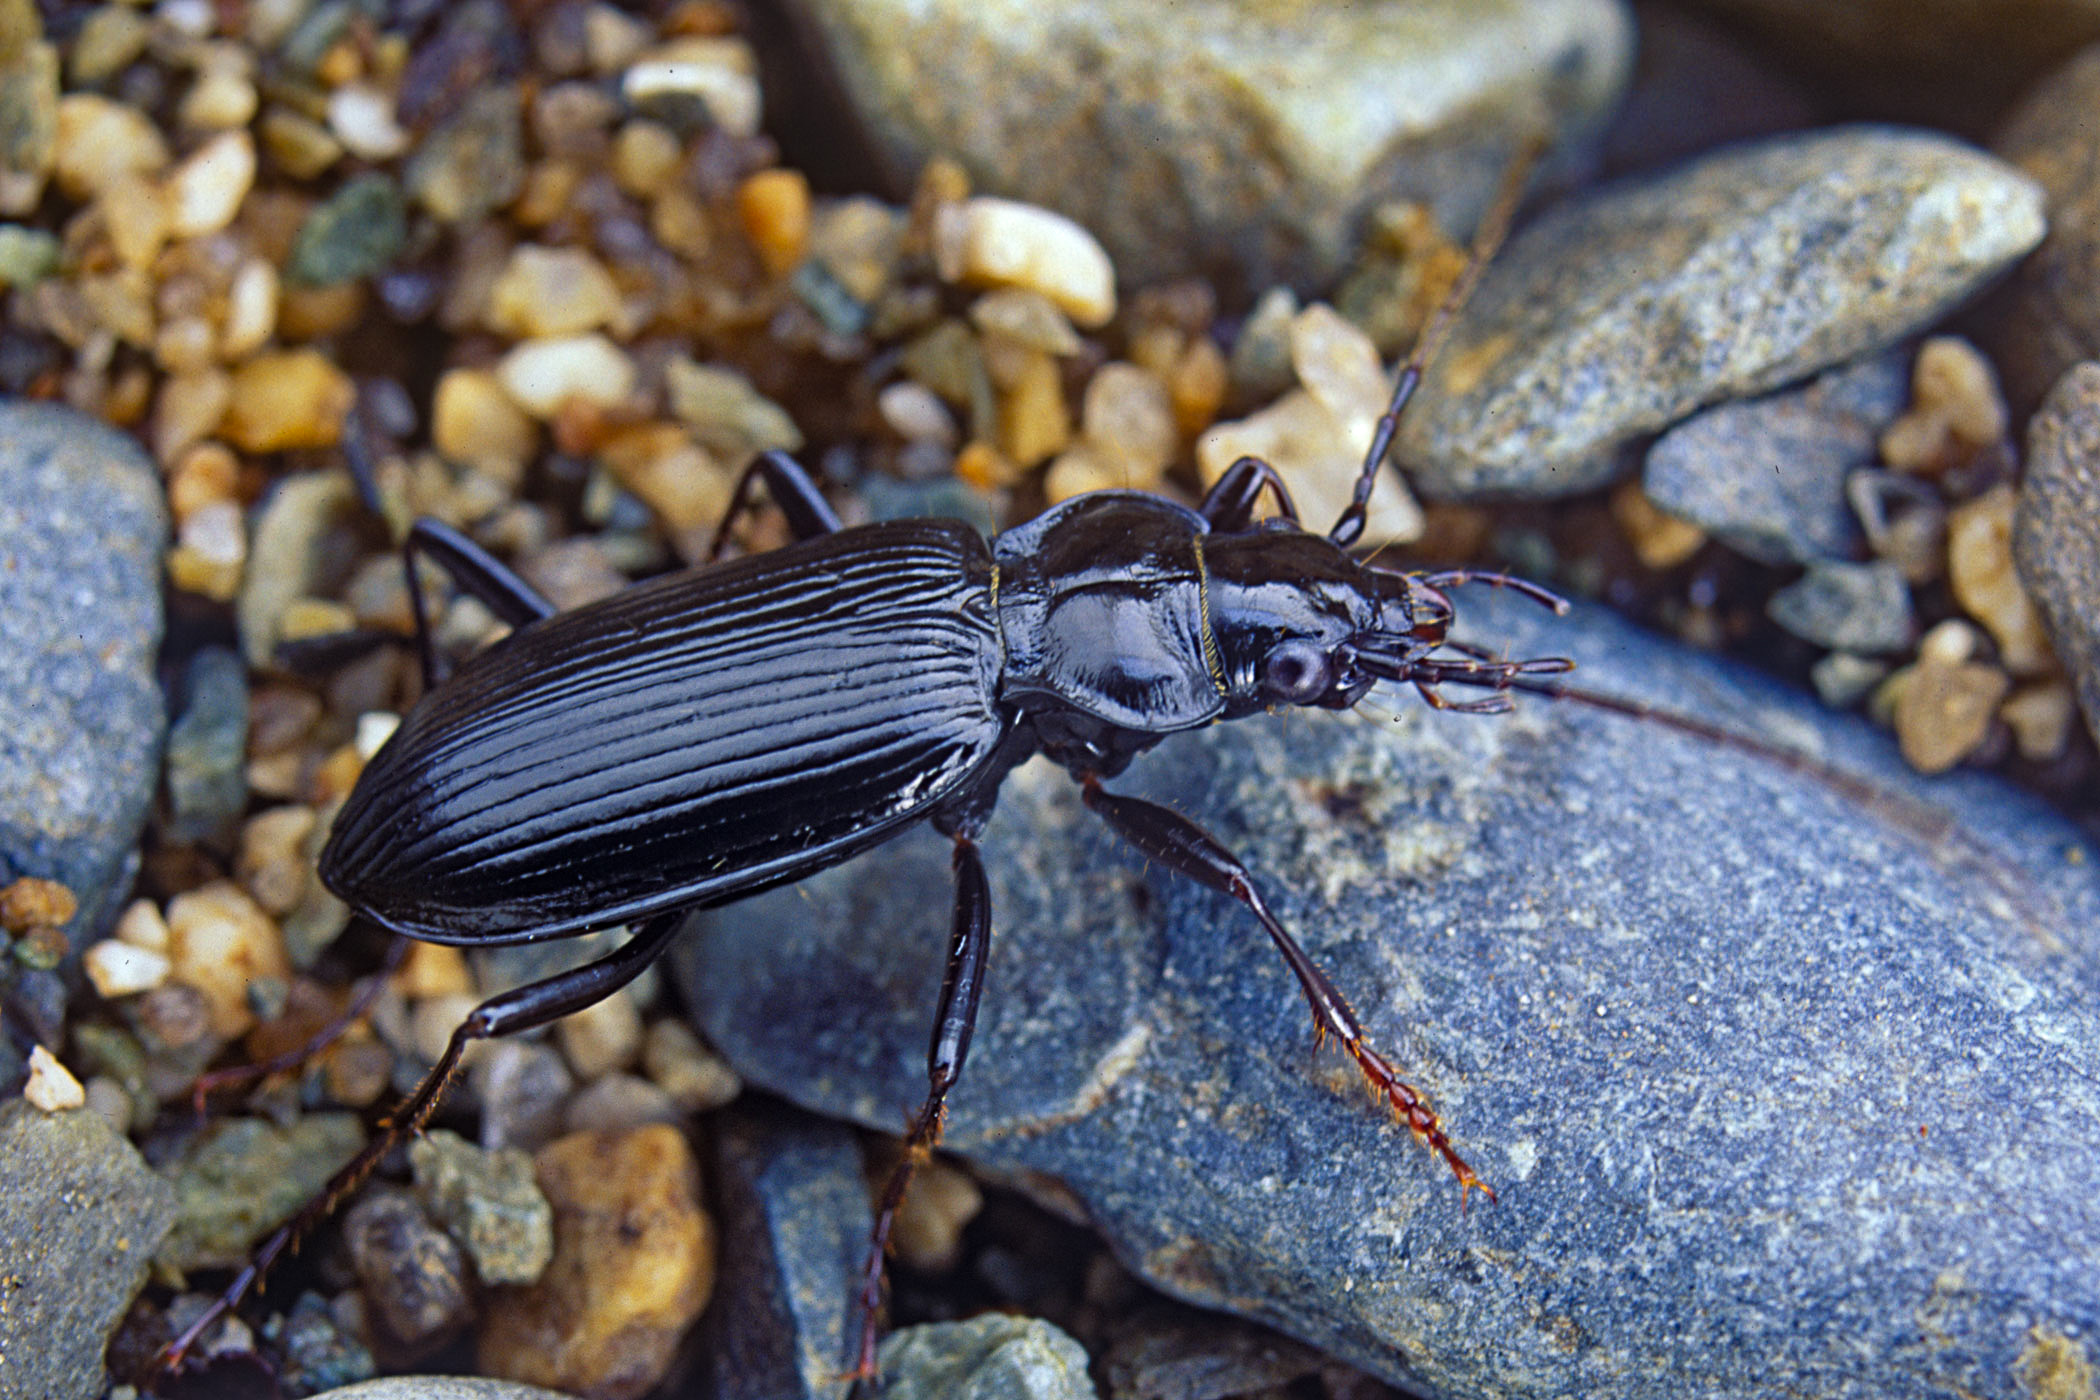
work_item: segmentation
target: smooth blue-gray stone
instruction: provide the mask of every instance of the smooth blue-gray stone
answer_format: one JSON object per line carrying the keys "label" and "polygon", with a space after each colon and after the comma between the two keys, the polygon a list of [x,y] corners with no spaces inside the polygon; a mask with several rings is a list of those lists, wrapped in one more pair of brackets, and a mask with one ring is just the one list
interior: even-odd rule
{"label": "smooth blue-gray stone", "polygon": [[249,699],[246,663],[236,651],[221,647],[206,647],[192,657],[184,675],[182,712],[168,728],[165,762],[169,810],[161,828],[174,842],[193,842],[228,834],[245,810],[248,793],[245,768]]}
{"label": "smooth blue-gray stone", "polygon": [[73,891],[80,908],[68,929],[76,947],[105,924],[128,889],[137,840],[157,782],[165,713],[153,667],[162,632],[161,561],[168,529],[161,475],[134,439],[98,421],[54,404],[0,401],[0,642],[0,866],[0,887],[23,875],[57,880]]}
{"label": "smooth blue-gray stone", "polygon": [[903,1329],[885,1340],[880,1351],[884,1395],[891,1400],[1098,1400],[1090,1377],[1086,1353],[1064,1332],[1042,1319],[988,1313],[963,1321],[926,1324]]}
{"label": "smooth blue-gray stone", "polygon": [[1802,578],[1776,591],[1767,602],[1767,614],[1785,630],[1818,646],[1857,653],[1884,654],[1905,650],[1915,638],[1916,628],[1908,585],[1897,565],[1879,560],[1867,563],[1820,563],[1812,565]]}
{"label": "smooth blue-gray stone", "polygon": [[1661,509],[1697,524],[1740,553],[1767,564],[1849,561],[1861,553],[1862,532],[1845,493],[1850,472],[1877,463],[1880,434],[1899,416],[1910,395],[1909,354],[1898,350],[1832,371],[1800,387],[1752,400],[1730,402],[1702,411],[1665,432],[1647,451],[1642,478],[1643,491]]}
{"label": "smooth blue-gray stone", "polygon": [[85,1108],[48,1114],[19,1099],[0,1103],[0,1395],[39,1400],[93,1400],[108,1390],[103,1358],[111,1333],[146,1280],[148,1263],[175,1216],[174,1192],[100,1116]]}
{"label": "smooth blue-gray stone", "polygon": [[1934,323],[2034,246],[2045,232],[2041,188],[2017,169],[1934,131],[1861,126],[1797,133],[1725,149],[1665,174],[1620,182],[1548,210],[1515,237],[1490,269],[1424,379],[1395,448],[1414,486],[1432,499],[1549,498],[1593,489],[1614,479],[1631,445],[1708,404],[1766,392],[1890,344]]}
{"label": "smooth blue-gray stone", "polygon": [[827,1400],[839,1390],[836,1379],[847,1368],[860,1321],[851,1304],[866,1256],[873,1219],[858,1145],[851,1129],[775,1104],[746,1099],[717,1118],[713,1183],[722,1231],[716,1299],[703,1320],[702,1364],[712,1400]]}
{"label": "smooth blue-gray stone", "polygon": [[[1867,802],[1769,759],[1598,711],[1528,699],[1506,718],[1435,714],[1402,695],[1355,714],[1291,713],[1171,739],[1111,786],[1179,808],[1247,856],[1278,914],[1325,966],[1500,1199],[1463,1212],[1451,1174],[1373,1106],[1334,1049],[1315,1056],[1296,987],[1245,910],[1136,856],[1084,810],[1068,777],[1039,763],[1013,774],[984,837],[997,930],[975,1048],[951,1106],[947,1145],[1016,1181],[1059,1181],[1136,1271],[1173,1295],[1261,1319],[1410,1389],[1434,1397],[2017,1396],[2037,1357],[2091,1353],[2100,1308],[2100,855],[2041,803],[1979,776],[1915,779],[1883,735],[1743,672],[1644,635],[1589,607],[1558,622],[1503,596],[1466,591],[1467,636],[1499,653],[1579,657],[1582,681],[1825,757],[1890,793]],[[745,1079],[822,1112],[893,1130],[923,1092],[925,1047],[948,934],[948,842],[923,828],[850,866],[699,918],[677,951],[689,1007]]]}

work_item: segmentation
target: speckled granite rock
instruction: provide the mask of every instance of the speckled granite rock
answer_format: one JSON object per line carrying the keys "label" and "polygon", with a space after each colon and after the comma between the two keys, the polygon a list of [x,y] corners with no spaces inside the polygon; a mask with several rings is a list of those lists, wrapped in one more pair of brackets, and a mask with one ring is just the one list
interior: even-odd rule
{"label": "speckled granite rock", "polygon": [[1355,244],[1362,214],[1384,198],[1431,200],[1447,224],[1469,228],[1491,196],[1501,170],[1544,113],[1577,150],[1590,142],[1623,87],[1631,61],[1632,21],[1617,0],[1434,0],[1402,6],[1308,6],[1292,0],[1207,0],[1164,6],[1133,0],[1043,6],[1023,0],[798,0],[898,184],[935,153],[958,157],[984,191],[1044,204],[1084,223],[1112,253],[1119,276],[1133,284],[1206,270],[1253,289],[1283,280],[1308,288],[1333,280]]}
{"label": "speckled granite rock", "polygon": [[1744,555],[1768,564],[1850,561],[1861,547],[1861,530],[1845,494],[1848,473],[1878,461],[1878,436],[1902,411],[1910,395],[1909,354],[1893,352],[1823,374],[1805,386],[1757,399],[1720,404],[1688,418],[1663,434],[1646,454],[1642,478],[1643,491],[1660,508],[1700,526]]}
{"label": "speckled granite rock", "polygon": [[2088,728],[2100,737],[2100,364],[2083,363],[2065,374],[2029,427],[2027,469],[2015,508],[2014,559],[2022,581],[2048,620],[2053,647],[2074,678]]}
{"label": "speckled granite rock", "polygon": [[930,1324],[903,1329],[885,1341],[881,1350],[885,1395],[893,1400],[1096,1400],[1097,1392],[1088,1375],[1086,1354],[1071,1338],[1045,1320],[988,1314],[964,1321]]}
{"label": "speckled granite rock", "polygon": [[54,404],[0,401],[0,587],[0,780],[0,885],[27,874],[67,884],[80,903],[69,932],[76,947],[108,921],[128,887],[134,848],[156,784],[165,713],[153,667],[162,632],[161,562],[168,526],[159,471],[130,436]]}
{"label": "speckled granite rock", "polygon": [[1889,343],[1930,324],[2032,247],[2043,235],[2040,188],[1999,161],[1939,134],[1883,127],[1851,127],[1790,136],[1727,150],[1663,176],[1621,184],[1551,210],[1516,238],[1487,273],[1452,338],[1432,367],[1400,436],[1399,456],[1421,493],[1440,498],[1551,497],[1595,488],[1621,470],[1623,447],[1707,404],[1764,392]]}
{"label": "speckled granite rock", "polygon": [[33,1400],[92,1400],[106,1391],[103,1356],[111,1332],[145,1281],[148,1262],[175,1215],[174,1192],[100,1116],[86,1109],[45,1114],[19,1099],[0,1104],[0,1394]]}
{"label": "speckled granite rock", "polygon": [[[1180,807],[1248,856],[1279,915],[1306,940],[1501,1198],[1464,1212],[1449,1173],[1371,1107],[1346,1063],[1311,1051],[1295,986],[1244,910],[1143,862],[1084,810],[1065,775],[1035,764],[1014,775],[985,837],[998,935],[970,1068],[953,1099],[948,1144],[1012,1179],[1062,1182],[1137,1271],[1175,1295],[1260,1318],[1426,1396],[2017,1396],[2037,1354],[2087,1356],[2100,1320],[2100,1210],[2092,1151],[2100,1120],[2100,856],[2039,804],[1980,778],[1913,779],[1873,730],[1587,610],[1558,622],[1476,589],[1462,596],[1473,639],[1500,652],[1578,656],[1587,685],[1653,700],[1822,754],[1902,795],[1866,806],[1777,763],[1579,707],[1526,701],[1514,716],[1300,715],[1204,730],[1147,754],[1116,786]],[[947,842],[924,830],[827,875],[705,917],[675,951],[698,1022],[748,1080],[821,1111],[892,1129],[918,1096],[948,917]],[[1960,820],[1934,828],[1917,804]]]}
{"label": "speckled granite rock", "polygon": [[716,1133],[715,1183],[723,1228],[718,1299],[704,1320],[703,1364],[714,1400],[830,1400],[859,1326],[850,1301],[866,1255],[872,1216],[857,1143],[849,1129],[772,1104],[747,1101],[723,1114]]}

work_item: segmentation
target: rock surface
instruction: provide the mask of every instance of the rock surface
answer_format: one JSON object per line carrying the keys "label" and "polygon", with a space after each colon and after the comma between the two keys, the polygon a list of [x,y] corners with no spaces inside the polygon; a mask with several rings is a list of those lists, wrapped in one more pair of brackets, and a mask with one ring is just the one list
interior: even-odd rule
{"label": "rock surface", "polygon": [[2034,88],[2010,117],[1994,144],[1995,152],[2039,182],[2046,194],[2049,234],[2013,277],[2006,313],[1998,322],[1992,344],[2008,395],[2015,405],[2035,405],[2071,365],[2100,355],[2100,137],[2087,117],[2100,101],[2100,44],[2086,49]]}
{"label": "rock surface", "polygon": [[[971,1064],[953,1099],[947,1145],[1023,1182],[1060,1181],[1137,1271],[1172,1294],[1262,1319],[1406,1387],[1435,1397],[1657,1396],[1811,1391],[1823,1396],[2014,1396],[2038,1351],[2085,1351],[2100,1322],[2100,1217],[2090,1163],[2100,1112],[2100,856],[2039,804],[1977,778],[1923,782],[1902,771],[1885,737],[1736,671],[1670,648],[1588,609],[1560,623],[1477,591],[1463,596],[1470,638],[1499,652],[1578,656],[1586,683],[1819,753],[1897,794],[1866,805],[1779,763],[1575,706],[1525,701],[1513,717],[1296,715],[1179,737],[1139,761],[1116,787],[1179,807],[1248,857],[1263,888],[1500,1195],[1465,1212],[1447,1171],[1372,1108],[1347,1063],[1310,1050],[1294,985],[1244,910],[1142,861],[1083,809],[1066,775],[1036,763],[1014,774],[984,838],[998,935]],[[689,1006],[746,1079],[822,1112],[893,1130],[923,1089],[925,1043],[947,935],[948,843],[921,829],[862,861],[711,916],[676,948]]]}
{"label": "rock surface", "polygon": [[829,1400],[856,1338],[851,1296],[864,1263],[873,1221],[858,1147],[850,1130],[770,1104],[747,1103],[723,1116],[716,1133],[716,1185],[723,1224],[719,1302],[707,1315],[702,1353],[716,1400]]}
{"label": "rock surface", "polygon": [[1617,473],[1623,446],[1712,402],[1761,393],[1893,342],[1938,318],[2033,246],[2043,235],[2040,189],[2003,163],[1939,134],[1883,127],[1851,127],[1785,137],[1727,150],[1663,176],[1616,185],[1550,211],[1516,237],[1490,270],[1433,366],[1400,437],[1399,455],[1422,494],[1449,499],[1562,495],[1594,488]]}
{"label": "rock surface", "polygon": [[99,1115],[86,1109],[46,1114],[17,1099],[0,1105],[0,1315],[0,1391],[37,1400],[92,1400],[106,1391],[103,1357],[111,1332],[144,1282],[148,1262],[175,1215],[174,1193]]}
{"label": "rock surface", "polygon": [[76,949],[110,920],[129,883],[128,867],[155,788],[165,713],[153,666],[162,631],[161,558],[169,528],[159,471],[129,436],[70,410],[40,403],[0,402],[0,619],[0,792],[0,886],[24,874],[57,880],[73,891],[80,909],[68,928]]}
{"label": "rock surface", "polygon": [[371,1380],[326,1391],[314,1400],[572,1400],[567,1394],[507,1381],[459,1376],[395,1376]]}
{"label": "rock surface", "polygon": [[1861,545],[1861,531],[1845,495],[1848,474],[1876,462],[1879,433],[1898,418],[1910,393],[1909,355],[1893,352],[1824,374],[1802,387],[1753,400],[1724,403],[1692,416],[1664,433],[1647,452],[1641,486],[1656,506],[1703,528],[1742,554],[1767,564],[1851,561]]}
{"label": "rock surface", "polygon": [[1633,43],[1630,16],[1612,0],[1439,0],[1402,7],[1309,7],[1286,0],[1209,0],[1167,7],[1102,0],[1079,6],[1047,6],[1016,0],[801,1],[899,187],[934,153],[957,157],[984,191],[1044,205],[1078,220],[1106,245],[1123,280],[1140,283],[1198,271],[1230,274],[1252,290],[1282,280],[1307,288],[1333,280],[1353,247],[1363,213],[1388,197],[1430,200],[1447,226],[1470,227],[1490,197],[1502,168],[1547,112],[1549,130],[1581,134],[1599,126],[1625,83]]}
{"label": "rock surface", "polygon": [[2046,617],[2056,654],[2072,674],[2088,728],[2100,738],[2100,364],[2083,363],[2064,376],[2029,427],[2027,467],[2015,511],[2014,556],[2020,579]]}

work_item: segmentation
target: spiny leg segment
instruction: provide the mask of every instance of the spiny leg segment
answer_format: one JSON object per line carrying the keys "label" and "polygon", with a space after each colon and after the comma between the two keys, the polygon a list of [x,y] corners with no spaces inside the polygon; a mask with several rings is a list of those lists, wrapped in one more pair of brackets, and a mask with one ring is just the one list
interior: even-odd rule
{"label": "spiny leg segment", "polygon": [[1354,1061],[1374,1091],[1409,1129],[1452,1170],[1460,1185],[1462,1206],[1476,1188],[1494,1200],[1495,1193],[1453,1148],[1438,1117],[1425,1100],[1370,1043],[1347,1000],[1275,918],[1253,884],[1250,871],[1236,856],[1193,822],[1168,809],[1140,799],[1108,792],[1089,774],[1083,778],[1083,801],[1139,850],[1173,870],[1242,902],[1259,920],[1299,982],[1312,1011],[1317,1038],[1332,1034]]}

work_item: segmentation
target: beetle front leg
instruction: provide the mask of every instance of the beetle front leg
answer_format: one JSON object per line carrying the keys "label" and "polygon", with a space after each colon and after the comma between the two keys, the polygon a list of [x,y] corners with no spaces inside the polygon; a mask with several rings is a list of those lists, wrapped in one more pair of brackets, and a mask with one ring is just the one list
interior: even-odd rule
{"label": "beetle front leg", "polygon": [[267,1238],[219,1298],[158,1356],[156,1366],[169,1375],[179,1368],[186,1353],[212,1324],[233,1309],[287,1248],[328,1217],[340,1200],[364,1181],[390,1151],[419,1130],[435,1110],[471,1043],[543,1026],[605,999],[632,981],[660,955],[683,920],[683,913],[670,913],[651,919],[624,945],[596,961],[490,998],[474,1010],[454,1031],[443,1055],[399,1108],[383,1122],[379,1132],[302,1209]]}
{"label": "beetle front leg", "polygon": [[1240,901],[1255,914],[1296,977],[1312,1010],[1317,1038],[1333,1034],[1373,1088],[1420,1140],[1441,1157],[1457,1177],[1462,1191],[1462,1207],[1471,1190],[1478,1189],[1494,1200],[1494,1192],[1453,1149],[1437,1115],[1418,1091],[1401,1079],[1390,1063],[1371,1046],[1347,1000],[1274,917],[1253,884],[1248,868],[1218,841],[1190,820],[1154,803],[1105,791],[1094,776],[1083,779],[1083,801],[1134,846],[1173,870]]}
{"label": "beetle front leg", "polygon": [[877,1375],[876,1353],[884,1291],[885,1262],[895,1217],[917,1167],[929,1160],[944,1127],[947,1095],[959,1079],[971,1040],[987,967],[990,931],[990,900],[984,869],[975,842],[960,834],[955,836],[953,864],[957,885],[951,942],[928,1058],[929,1091],[907,1132],[904,1155],[890,1175],[879,1202],[860,1291],[862,1323],[852,1369],[844,1379],[872,1381]]}
{"label": "beetle front leg", "polygon": [[1281,518],[1296,523],[1300,517],[1278,470],[1264,459],[1244,455],[1235,461],[1208,491],[1198,509],[1212,530],[1221,534],[1242,533],[1251,527],[1254,509],[1265,491],[1273,494]]}

